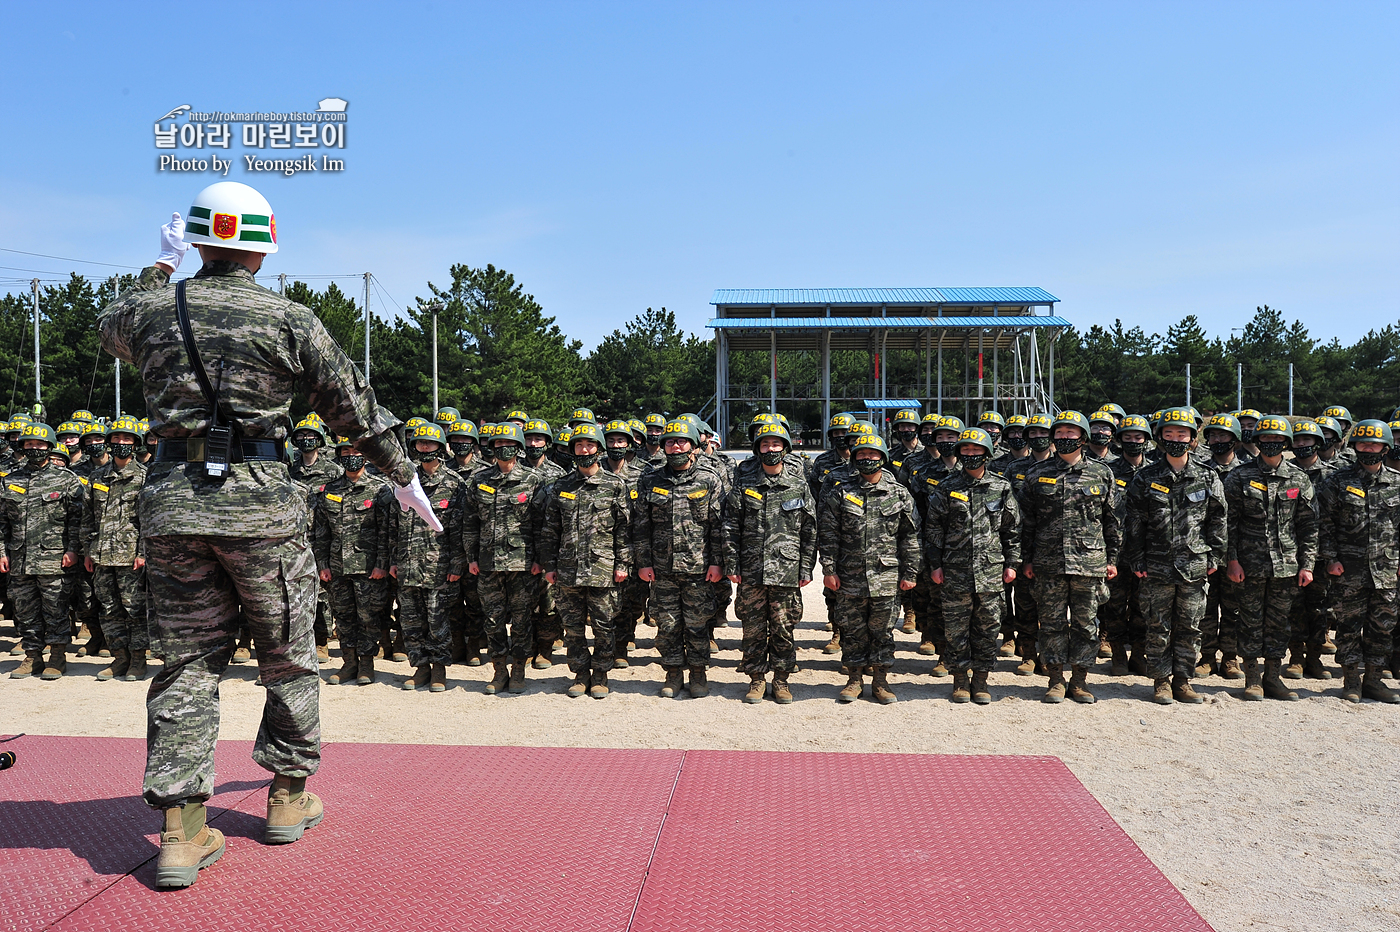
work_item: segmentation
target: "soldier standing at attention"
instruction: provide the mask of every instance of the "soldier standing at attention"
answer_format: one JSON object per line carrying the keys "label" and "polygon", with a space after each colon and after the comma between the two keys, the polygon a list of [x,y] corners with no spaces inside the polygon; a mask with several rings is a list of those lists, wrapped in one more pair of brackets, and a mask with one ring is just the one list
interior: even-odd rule
{"label": "soldier standing at attention", "polygon": [[665,465],[665,454],[662,448],[661,438],[665,431],[666,417],[659,413],[647,414],[644,420],[646,440],[644,449],[640,451],[638,459],[643,463],[643,471],[648,468],[659,469]]}
{"label": "soldier standing at attention", "polygon": [[1116,505],[1116,485],[1111,470],[1103,463],[1084,456],[1081,449],[1089,434],[1089,423],[1081,412],[1065,411],[1051,423],[1056,455],[1028,469],[1020,495],[1023,572],[1035,582],[1035,598],[1039,614],[1041,656],[1050,682],[1043,702],[1061,703],[1067,694],[1062,675],[1066,661],[1073,666],[1067,695],[1076,702],[1089,703],[1096,701],[1086,684],[1088,668],[1095,660],[1099,641],[1097,615],[1100,582],[1114,579],[1121,537]]}
{"label": "soldier standing at attention", "polygon": [[[1386,451],[1395,445],[1390,426],[1380,420],[1362,420],[1350,432],[1356,460],[1325,477],[1318,498],[1321,507],[1320,560],[1331,580],[1331,600],[1335,616],[1337,657],[1345,672],[1341,697],[1354,703],[1366,698],[1390,704],[1400,702],[1400,696],[1383,684],[1384,670],[1390,659],[1397,614],[1397,575],[1400,571],[1397,532],[1400,528],[1400,476],[1381,465]],[[1359,672],[1365,663],[1364,682]]]}
{"label": "soldier standing at attention", "polygon": [[[606,457],[602,462],[602,468],[623,480],[627,486],[629,510],[633,507],[637,498],[638,483],[644,470],[651,468],[644,461],[635,458],[633,440],[638,447],[645,442],[645,426],[639,431],[635,429],[638,422],[627,422],[631,432],[625,435],[621,428],[625,422],[616,420],[609,423],[604,432],[606,447]],[[613,653],[613,668],[629,667],[628,644],[633,641],[637,624],[646,611],[649,587],[635,572],[629,572],[628,578],[619,585],[618,604],[614,622],[615,647]],[[639,433],[642,439],[635,439]]]}
{"label": "soldier standing at attention", "polygon": [[969,428],[961,434],[958,451],[962,468],[928,496],[924,527],[925,567],[941,601],[949,665],[954,678],[951,702],[989,704],[991,696],[987,680],[997,658],[996,635],[1003,622],[1005,587],[1015,580],[1020,559],[1018,506],[1009,481],[988,469],[994,448],[990,435],[983,428]]}
{"label": "soldier standing at attention", "polygon": [[[622,476],[602,468],[599,461],[604,435],[595,423],[582,423],[571,429],[570,442],[576,469],[552,482],[542,494],[547,495],[539,543],[539,559],[547,583],[554,587],[555,600],[562,622],[569,667],[576,677],[566,693],[573,698],[588,695],[600,699],[609,695],[608,671],[613,667],[616,645],[615,619],[619,602],[619,586],[629,578],[632,562],[630,483]],[[591,625],[594,639],[590,656],[586,629]]]}
{"label": "soldier standing at attention", "polygon": [[1026,415],[1012,415],[1006,419],[1001,440],[1005,451],[995,457],[989,465],[989,469],[1000,475],[1006,475],[1012,463],[1026,455],[1027,445],[1024,433],[1029,420]]}
{"label": "soldier standing at attention", "polygon": [[[1038,654],[1039,619],[1034,597],[1034,583],[1021,571],[1013,582],[1014,610],[1013,616],[1016,634],[1016,649],[1023,662],[1013,670],[1018,676],[1043,675],[1045,671]],[[1019,505],[1021,491],[1030,468],[1052,456],[1051,428],[1054,420],[1051,415],[1041,412],[1027,418],[1024,433],[1027,453],[1007,466],[1004,475],[1011,483]],[[1024,527],[1022,531],[1024,551]]]}
{"label": "soldier standing at attention", "polygon": [[1154,682],[1154,702],[1170,705],[1173,701],[1198,704],[1204,700],[1189,685],[1197,659],[1207,577],[1224,563],[1226,543],[1226,513],[1222,483],[1212,470],[1190,459],[1190,443],[1197,433],[1196,420],[1187,408],[1166,409],[1157,427],[1157,437],[1164,459],[1139,471],[1127,486],[1126,526],[1121,564],[1139,580],[1139,597],[1145,619],[1146,667]]}
{"label": "soldier standing at attention", "polygon": [[[1320,552],[1311,583],[1303,588],[1294,605],[1291,619],[1290,662],[1281,673],[1281,678],[1290,679],[1312,678],[1331,679],[1332,675],[1323,664],[1322,657],[1332,624],[1329,591],[1331,578]],[[1322,430],[1313,420],[1299,419],[1294,425],[1292,442],[1293,464],[1304,471],[1312,484],[1320,509],[1323,481],[1342,464],[1338,461],[1324,462],[1318,454],[1323,442]]]}
{"label": "soldier standing at attention", "polygon": [[[531,666],[536,669],[547,669],[553,665],[552,652],[556,641],[563,638],[562,621],[554,600],[554,587],[541,579],[537,587],[539,594],[534,613],[534,642],[531,653]],[[549,457],[554,437],[548,421],[531,418],[521,427],[525,440],[522,464],[539,473],[539,486],[542,492],[569,471],[552,461]],[[536,499],[536,535],[543,519],[544,497]]]}
{"label": "soldier standing at attention", "polygon": [[[957,451],[964,426],[962,420],[950,414],[938,417],[933,430],[934,455],[913,470],[906,484],[912,495],[921,519],[926,513],[929,496],[935,494],[942,483],[955,474],[960,468]],[[934,591],[927,575],[921,573],[911,594],[916,616],[916,628],[921,635],[918,653],[927,656],[940,655],[931,674],[937,679],[949,673],[944,655],[947,647],[942,612],[942,600]]]}
{"label": "soldier standing at attention", "polygon": [[[323,455],[331,440],[319,418],[308,417],[297,424],[291,438],[295,452],[289,470],[293,480],[306,487],[310,506],[309,513],[314,514],[315,505],[329,482],[341,476],[342,470],[330,456]],[[329,662],[328,646],[332,616],[326,585],[318,585],[317,590],[317,603],[315,633],[318,662]]]}
{"label": "soldier standing at attention", "polygon": [[[1318,524],[1313,486],[1305,473],[1282,456],[1292,438],[1292,427],[1286,417],[1271,415],[1259,418],[1255,430],[1255,442],[1260,457],[1232,471],[1225,480],[1229,534],[1228,571],[1231,581],[1242,586],[1239,595],[1239,651],[1244,660],[1245,688],[1241,698],[1253,701],[1268,697],[1295,701],[1299,696],[1284,685],[1279,675],[1291,632],[1291,611],[1300,587],[1310,585],[1318,553]],[[1257,660],[1261,656],[1266,660],[1262,674]]]}
{"label": "soldier standing at attention", "polygon": [[[1216,671],[1225,679],[1240,679],[1244,677],[1238,658],[1239,602],[1239,585],[1230,580],[1227,573],[1215,573],[1208,579],[1206,609],[1202,625],[1202,654],[1195,672],[1197,676],[1207,676]],[[1223,486],[1231,472],[1248,461],[1241,451],[1243,428],[1239,419],[1233,415],[1222,413],[1209,418],[1204,428],[1205,465],[1215,471]]]}
{"label": "soldier standing at attention", "polygon": [[137,420],[125,415],[113,423],[110,438],[111,460],[92,472],[84,508],[83,533],[86,569],[92,574],[95,593],[100,606],[103,632],[113,655],[113,662],[96,676],[99,681],[120,677],[129,682],[146,678],[146,651],[150,647],[144,573],[145,559],[141,545],[137,505],[147,469],[133,459],[141,437]]}
{"label": "soldier standing at attention", "polygon": [[320,761],[319,687],[313,631],[316,573],[306,533],[306,497],[290,478],[281,449],[294,385],[300,385],[334,429],[359,440],[361,450],[394,480],[401,505],[430,510],[392,430],[398,422],[376,404],[373,392],[311,311],[254,284],[265,254],[276,251],[275,220],[265,199],[246,184],[219,182],[196,196],[188,231],[205,262],[194,278],[166,287],[187,248],[184,222],[177,213],[162,230],[162,256],[98,318],[104,349],[141,370],[147,408],[160,443],[139,502],[153,629],[164,662],[147,695],[148,749],[144,796],[148,804],[165,812],[155,879],[158,886],[187,886],[225,850],[221,833],[205,825],[204,801],[213,793],[218,683],[234,648],[240,606],[255,636],[266,707],[252,756],[274,775],[268,799],[267,842],[292,842],[322,818],[322,802],[304,786]]}
{"label": "soldier standing at attention", "polygon": [[[1108,583],[1109,597],[1100,610],[1101,634],[1111,647],[1111,675],[1126,676],[1132,671],[1147,676],[1145,630],[1139,595],[1139,577],[1129,570],[1124,563],[1124,553],[1120,551],[1118,572],[1113,580]],[[1120,420],[1116,437],[1121,454],[1108,463],[1114,475],[1117,489],[1117,505],[1120,523],[1126,520],[1127,489],[1134,476],[1149,464],[1145,454],[1150,440],[1150,427],[1146,419],[1139,415],[1125,415]],[[1132,645],[1133,657],[1129,659],[1127,648]]]}
{"label": "soldier standing at attention", "polygon": [[[484,617],[477,588],[477,576],[464,572],[458,584],[460,592],[453,600],[450,616],[453,663],[462,662],[470,666],[481,666],[481,652],[485,644]],[[477,456],[478,432],[476,425],[459,417],[450,424],[439,423],[447,439],[451,458],[446,465],[458,475],[469,488],[472,475],[482,466]],[[439,416],[452,413],[456,409],[448,408],[439,412]]]}
{"label": "soldier standing at attention", "polygon": [[[736,612],[743,626],[742,658],[738,670],[751,678],[744,702],[757,704],[765,697],[767,671],[773,670],[772,695],[781,705],[794,701],[787,681],[797,664],[792,630],[802,614],[801,588],[809,584],[816,557],[816,510],[800,464],[791,463],[791,438],[786,428],[777,421],[760,425],[753,438],[753,459],[742,462],[725,508],[724,566],[729,580],[737,585]],[[754,461],[757,468],[744,468]]]}
{"label": "soldier standing at attention", "polygon": [[899,609],[899,593],[912,590],[921,565],[919,536],[920,518],[910,492],[896,482],[888,469],[889,455],[883,439],[864,434],[851,450],[857,478],[840,484],[818,507],[818,540],[825,587],[835,593],[836,621],[841,633],[842,662],[849,679],[837,697],[840,702],[853,702],[863,691],[863,672],[870,666],[872,674],[872,697],[882,704],[894,703],[897,698],[888,685],[888,673],[893,661],[895,619]]}

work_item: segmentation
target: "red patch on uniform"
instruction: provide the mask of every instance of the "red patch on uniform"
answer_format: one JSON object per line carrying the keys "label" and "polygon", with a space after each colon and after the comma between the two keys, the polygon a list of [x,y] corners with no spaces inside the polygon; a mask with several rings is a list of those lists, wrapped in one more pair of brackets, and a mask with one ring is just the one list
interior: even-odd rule
{"label": "red patch on uniform", "polygon": [[61,491],[55,491],[44,496],[48,500],[56,500],[61,497],[62,493]]}
{"label": "red patch on uniform", "polygon": [[437,502],[437,508],[447,508],[449,504],[449,500],[444,499]]}
{"label": "red patch on uniform", "polygon": [[527,494],[522,492],[517,497],[517,501],[520,503],[525,503],[528,499]]}
{"label": "red patch on uniform", "polygon": [[1289,499],[1296,499],[1299,493],[1299,489],[1295,488],[1290,489],[1286,490],[1286,497]]}
{"label": "red patch on uniform", "polygon": [[317,491],[320,492],[324,492],[326,486],[327,485],[323,484],[322,485],[318,487]]}
{"label": "red patch on uniform", "polygon": [[372,500],[364,500],[363,505],[363,507],[369,507],[373,504]]}

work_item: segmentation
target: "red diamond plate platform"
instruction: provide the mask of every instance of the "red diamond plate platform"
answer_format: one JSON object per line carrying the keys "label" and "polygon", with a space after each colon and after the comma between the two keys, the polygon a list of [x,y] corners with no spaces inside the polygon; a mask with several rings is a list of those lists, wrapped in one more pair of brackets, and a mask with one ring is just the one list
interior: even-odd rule
{"label": "red diamond plate platform", "polygon": [[[229,839],[227,854],[188,891],[153,891],[157,820],[137,796],[145,748],[140,740],[26,737],[4,746],[19,753],[19,765],[0,775],[0,930],[171,929],[398,929],[425,923],[457,930],[866,929],[1205,930],[1210,929],[1060,762],[1052,758],[359,745],[328,745],[314,788],[329,800],[327,819],[293,846],[269,847],[260,842],[267,775],[248,760],[249,743],[220,743],[218,789],[210,814]],[[1026,817],[1018,822],[1005,818],[1007,799],[1018,800]]]}

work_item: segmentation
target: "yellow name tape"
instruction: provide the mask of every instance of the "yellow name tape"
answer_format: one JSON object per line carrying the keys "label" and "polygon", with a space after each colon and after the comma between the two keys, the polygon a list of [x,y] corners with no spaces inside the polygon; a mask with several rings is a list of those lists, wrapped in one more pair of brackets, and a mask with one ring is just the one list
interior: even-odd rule
{"label": "yellow name tape", "polygon": [[763,495],[760,493],[752,489],[745,489],[743,493],[747,496],[755,499],[761,501],[763,500]]}
{"label": "yellow name tape", "polygon": [[1362,498],[1366,498],[1366,491],[1355,487],[1347,486],[1345,491]]}
{"label": "yellow name tape", "polygon": [[1159,491],[1165,494],[1170,494],[1171,489],[1168,487],[1155,482],[1150,483],[1150,488],[1154,490]]}
{"label": "yellow name tape", "polygon": [[659,487],[654,486],[652,492],[665,496],[669,496],[670,492],[669,490]]}
{"label": "yellow name tape", "polygon": [[1250,480],[1250,486],[1261,491],[1267,491],[1267,486],[1261,482]]}
{"label": "yellow name tape", "polygon": [[956,499],[965,502],[969,501],[969,497],[964,493],[956,491],[953,491],[949,493],[950,498]]}
{"label": "yellow name tape", "polygon": [[104,492],[109,491],[109,487],[100,483],[93,483],[93,487],[95,490]]}
{"label": "yellow name tape", "polygon": [[1120,487],[1126,487],[1127,482],[1123,479],[1116,479],[1116,484]]}
{"label": "yellow name tape", "polygon": [[343,501],[342,496],[336,494],[330,493],[326,493],[325,498],[329,501],[339,503]]}
{"label": "yellow name tape", "polygon": [[26,493],[27,489],[13,484],[9,484],[8,489],[17,493],[22,494]]}
{"label": "yellow name tape", "polygon": [[559,494],[559,498],[569,500],[576,500],[576,495],[577,494],[565,491],[561,491]]}
{"label": "yellow name tape", "polygon": [[864,506],[864,500],[852,494],[848,493],[843,497],[847,500],[858,506]]}
{"label": "yellow name tape", "polygon": [[496,490],[495,488],[485,484],[479,484],[478,487],[481,490],[489,494],[495,494]]}
{"label": "yellow name tape", "polygon": [[1039,477],[1038,481],[1043,484],[1056,485],[1058,481],[1056,477],[1046,477],[1042,476],[1044,477]]}

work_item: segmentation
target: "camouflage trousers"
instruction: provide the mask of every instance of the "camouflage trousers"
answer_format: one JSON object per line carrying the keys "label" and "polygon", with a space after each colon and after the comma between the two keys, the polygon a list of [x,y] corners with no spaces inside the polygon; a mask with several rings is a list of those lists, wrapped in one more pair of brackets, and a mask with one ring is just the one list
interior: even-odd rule
{"label": "camouflage trousers", "polygon": [[1145,659],[1148,676],[1156,679],[1179,675],[1189,679],[1194,673],[1200,645],[1200,621],[1205,611],[1205,580],[1193,583],[1176,582],[1150,576],[1141,580],[1138,592],[1145,623]]}
{"label": "camouflage trousers", "polygon": [[1015,603],[1013,612],[1018,654],[1024,658],[1035,657],[1038,649],[1039,619],[1034,592],[1035,586],[1033,581],[1018,573],[1012,587]]}
{"label": "camouflage trousers", "polygon": [[1108,581],[1108,599],[1099,609],[1101,636],[1112,644],[1125,646],[1141,644],[1146,634],[1146,608],[1141,602],[1140,582],[1138,577],[1124,567],[1120,567],[1116,579]]}
{"label": "camouflage trousers", "polygon": [[1332,577],[1326,575],[1325,567],[1319,565],[1315,571],[1313,582],[1302,589],[1294,604],[1290,619],[1290,644],[1301,644],[1320,648],[1326,640],[1329,632],[1335,626],[1333,622],[1330,595]]}
{"label": "camouflage trousers", "polygon": [[432,664],[449,664],[451,660],[450,625],[449,618],[450,609],[449,600],[453,591],[451,583],[438,586],[400,586],[398,595],[400,624],[405,648],[410,664],[415,667]]}
{"label": "camouflage trousers", "polygon": [[133,569],[129,566],[97,566],[92,574],[94,591],[100,606],[102,630],[109,648],[145,651],[150,647],[145,577],[144,569]]}
{"label": "camouflage trousers", "polygon": [[1397,619],[1397,588],[1377,589],[1371,585],[1369,574],[1345,574],[1331,578],[1332,609],[1336,624],[1336,660],[1344,665],[1365,663],[1388,667],[1393,645],[1393,634]]}
{"label": "camouflage trousers", "polygon": [[1238,585],[1239,611],[1238,652],[1242,659],[1257,659],[1261,657],[1267,660],[1283,659],[1287,651],[1291,629],[1291,613],[1299,591],[1297,577],[1293,575],[1275,578],[1247,576],[1244,582]]}
{"label": "camouflage trousers", "polygon": [[634,573],[620,586],[618,611],[615,621],[615,631],[617,643],[624,646],[634,640],[637,624],[646,612],[650,589],[649,584],[642,580]]}
{"label": "camouflage trousers", "polygon": [[1096,658],[1099,640],[1097,613],[1101,578],[1095,576],[1038,574],[1034,580],[1040,627],[1039,644],[1042,661],[1048,665],[1091,666]]}
{"label": "camouflage trousers", "polygon": [[458,586],[458,598],[452,599],[449,614],[449,622],[452,633],[460,633],[464,639],[484,641],[485,637],[484,613],[480,598],[478,577],[466,572],[456,584],[448,584]]}
{"label": "camouflage trousers", "polygon": [[328,643],[332,616],[332,612],[326,584],[320,583],[318,576],[317,582],[315,616],[313,631],[316,646],[324,646]]}
{"label": "camouflage trousers", "polygon": [[539,599],[539,591],[542,578],[527,571],[482,571],[478,577],[478,592],[486,615],[485,626],[488,656],[492,662],[514,661],[522,664],[531,657],[534,648],[534,612]]}
{"label": "camouflage trousers", "polygon": [[79,565],[67,572],[72,579],[69,607],[78,625],[87,624],[91,630],[96,625],[98,626],[94,633],[101,629],[101,618],[99,606],[94,589],[93,574],[87,572],[79,560]]}
{"label": "camouflage trousers", "polygon": [[533,653],[547,655],[552,649],[554,641],[564,637],[564,625],[562,616],[557,607],[556,587],[548,584],[541,579],[538,589],[539,595],[535,610],[534,627],[534,644]]}
{"label": "camouflage trousers", "polygon": [[389,589],[385,579],[372,580],[368,574],[335,575],[326,586],[339,638],[343,656],[366,656],[376,653],[380,634],[380,617]]}
{"label": "camouflage trousers", "polygon": [[886,670],[892,665],[894,649],[894,629],[901,610],[898,596],[869,597],[848,595],[837,589],[835,596],[836,623],[841,635],[842,665],[852,671],[871,666]]}
{"label": "camouflage trousers", "polygon": [[1212,659],[1218,651],[1225,659],[1234,659],[1239,653],[1239,611],[1240,585],[1230,582],[1222,569],[1208,577],[1206,610],[1201,625],[1202,637],[1201,654]]}
{"label": "camouflage trousers", "polygon": [[942,597],[926,574],[921,572],[916,580],[915,588],[906,592],[912,596],[911,603],[915,613],[916,628],[920,633],[922,643],[931,643],[936,646],[940,655],[947,651],[946,627],[944,615]]}
{"label": "camouflage trousers", "polygon": [[794,625],[801,620],[803,606],[800,588],[794,587],[770,586],[741,582],[738,586],[735,611],[743,626],[742,657],[737,669],[741,674],[762,675],[770,671],[789,673],[796,668],[796,651],[793,635]]}
{"label": "camouflage trousers", "polygon": [[711,630],[721,622],[726,621],[728,608],[733,601],[733,586],[728,578],[721,578],[720,580],[712,584],[714,591],[714,616],[710,626]]}
{"label": "camouflage trousers", "polygon": [[650,610],[657,627],[656,644],[664,668],[707,667],[710,657],[710,633],[715,614],[713,585],[705,580],[704,574],[658,574],[651,585]]}
{"label": "camouflage trousers", "polygon": [[27,574],[12,574],[9,578],[10,593],[14,600],[16,624],[21,636],[21,645],[25,651],[31,653],[41,650],[47,645],[69,645],[72,639],[72,628],[68,613],[75,577],[71,574],[36,575]]}
{"label": "camouflage trousers", "polygon": [[942,658],[950,670],[990,672],[994,669],[997,653],[997,634],[1001,628],[1004,603],[1003,591],[999,589],[985,592],[943,592],[941,600],[942,615],[947,646]]}
{"label": "camouflage trousers", "polygon": [[151,603],[153,648],[164,661],[147,694],[148,749],[143,798],[155,809],[209,799],[214,786],[214,750],[219,728],[218,684],[235,647],[240,619],[252,630],[265,702],[252,757],[269,772],[295,777],[315,774],[320,761],[319,679],[313,632],[317,578],[313,555],[303,531],[291,537],[263,539],[204,536],[158,536],[146,538],[146,574]]}
{"label": "camouflage trousers", "polygon": [[[619,589],[614,587],[554,585],[554,600],[561,621],[569,669],[576,674],[589,670],[605,674],[612,669],[616,648],[615,620],[619,602]],[[590,655],[586,631],[591,625],[593,633],[593,647]]]}

